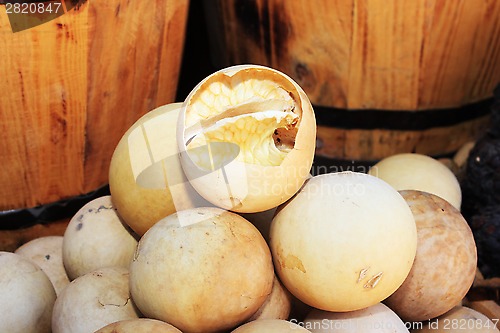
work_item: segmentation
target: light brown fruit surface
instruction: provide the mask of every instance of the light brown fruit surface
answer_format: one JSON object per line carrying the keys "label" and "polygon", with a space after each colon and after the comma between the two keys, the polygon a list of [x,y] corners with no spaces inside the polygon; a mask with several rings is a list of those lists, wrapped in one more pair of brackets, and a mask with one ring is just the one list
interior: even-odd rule
{"label": "light brown fruit surface", "polygon": [[252,316],[249,321],[257,320],[272,319],[279,319],[286,320],[290,314],[292,297],[290,293],[286,290],[277,277],[274,277],[273,284],[271,294],[267,298],[260,308]]}
{"label": "light brown fruit surface", "polygon": [[64,266],[69,277],[72,280],[87,273],[102,267],[117,266],[128,268],[137,245],[136,237],[130,229],[125,225],[117,214],[116,209],[113,205],[110,196],[104,196],[93,200],[82,207],[74,216],[69,223],[64,234],[63,243],[63,260]]}
{"label": "light brown fruit surface", "polygon": [[306,304],[322,310],[339,312],[358,310],[378,303],[394,292],[403,282],[411,268],[416,252],[417,237],[415,223],[410,209],[400,194],[384,181],[366,174],[350,172],[341,172],[312,177],[295,196],[278,210],[272,222],[270,233],[270,240],[276,271],[285,287],[295,296]]}
{"label": "light brown fruit surface", "polygon": [[54,307],[52,317],[52,333],[83,333],[94,332],[109,324],[117,321],[137,318],[141,315],[136,308],[129,294],[129,273],[125,268],[119,267],[107,267],[90,272],[72,281],[63,291],[56,301]]}
{"label": "light brown fruit surface", "polygon": [[48,277],[53,285],[57,296],[69,283],[69,278],[65,270],[63,263],[62,255],[63,237],[61,236],[47,236],[34,239],[20,246],[15,252],[16,253],[31,260],[41,268]]}
{"label": "light brown fruit surface", "polygon": [[38,266],[28,259],[18,254],[2,251],[0,254],[0,332],[11,333],[51,333],[51,319],[53,306],[56,299],[56,294],[52,285],[48,277]]}
{"label": "light brown fruit surface", "polygon": [[167,323],[157,320],[146,318],[140,318],[136,319],[124,320],[112,323],[102,328],[94,333],[183,333],[173,326]]}
{"label": "light brown fruit surface", "polygon": [[267,67],[252,65],[240,65],[223,69],[210,75],[199,83],[186,98],[180,117],[178,135],[178,141],[181,152],[181,164],[191,184],[203,197],[218,207],[244,213],[261,212],[277,206],[295,194],[308,176],[314,156],[316,127],[314,113],[310,102],[302,89],[291,79],[283,73]]}
{"label": "light brown fruit surface", "polygon": [[462,197],[459,183],[456,177],[450,169],[437,160],[425,155],[405,153],[390,156],[381,160],[370,169],[369,174],[381,178],[392,186],[397,190],[419,190],[434,194],[446,200],[456,208],[460,210]]}
{"label": "light brown fruit surface", "polygon": [[181,211],[168,216],[157,223],[147,231],[141,239],[130,267],[131,294],[139,309],[145,316],[169,322],[184,332],[214,332],[232,328],[246,320],[259,309],[271,292],[274,274],[270,251],[264,239],[255,227],[239,215],[213,207],[209,208],[204,207]]}
{"label": "light brown fruit surface", "polygon": [[294,323],[284,320],[258,320],[247,323],[239,327],[230,333],[281,333],[306,332],[310,332],[310,331]]}
{"label": "light brown fruit surface", "polygon": [[471,286],[475,276],[477,261],[476,247],[471,230],[466,221],[458,210],[443,199],[432,194],[419,191],[409,190],[400,192],[408,204],[414,216],[417,228],[417,251],[414,263],[408,276],[399,289],[384,302],[392,309],[405,321],[418,321],[427,320],[438,316],[448,311],[461,301]]}
{"label": "light brown fruit surface", "polygon": [[388,307],[381,303],[378,303],[367,308],[355,311],[347,312],[328,312],[315,309],[311,311],[304,321],[304,327],[315,333],[327,333],[331,332],[348,333],[407,333],[409,332],[403,321]]}
{"label": "light brown fruit surface", "polygon": [[171,103],[150,111],[134,123],[123,136],[116,147],[111,160],[109,174],[109,184],[113,202],[123,220],[139,235],[143,235],[154,223],[178,210],[188,209],[197,206],[206,206],[207,204],[190,185],[183,173],[178,156],[177,133],[176,129],[182,103]]}

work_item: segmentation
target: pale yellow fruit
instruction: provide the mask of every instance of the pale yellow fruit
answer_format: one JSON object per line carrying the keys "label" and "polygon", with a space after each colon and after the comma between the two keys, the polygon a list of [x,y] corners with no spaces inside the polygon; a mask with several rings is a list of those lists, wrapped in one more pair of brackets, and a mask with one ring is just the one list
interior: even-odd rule
{"label": "pale yellow fruit", "polygon": [[378,303],[367,308],[355,311],[345,312],[328,312],[315,309],[309,313],[304,322],[304,327],[315,333],[327,333],[331,332],[348,333],[356,333],[360,332],[367,333],[409,333],[408,329],[403,321],[388,307],[381,303]]}
{"label": "pale yellow fruit", "polygon": [[69,278],[64,267],[62,258],[63,236],[47,236],[34,239],[20,246],[15,252],[16,253],[31,260],[41,268],[53,284],[57,296],[69,283]]}
{"label": "pale yellow fruit", "polygon": [[457,306],[446,313],[431,321],[422,322],[421,326],[412,330],[412,333],[424,333],[428,332],[439,333],[487,333],[500,332],[498,328],[498,319],[495,323],[483,314],[470,308],[461,306]]}
{"label": "pale yellow fruit", "polygon": [[403,282],[410,270],[416,253],[417,236],[415,222],[410,209],[401,195],[385,182],[377,178],[366,174],[350,172],[342,172],[317,176],[310,179],[298,193],[278,210],[271,224],[270,237],[270,244],[277,273],[284,286],[295,296],[306,304],[322,310],[338,312],[358,310],[378,303],[394,292]]}
{"label": "pale yellow fruit", "polygon": [[178,156],[178,147],[176,139],[178,118],[182,103],[173,103],[162,106],[147,113],[133,124],[123,136],[116,147],[111,160],[109,172],[109,184],[113,202],[123,220],[141,237],[154,223],[176,211],[199,206],[206,206],[207,204],[190,185],[183,173]]}
{"label": "pale yellow fruit", "polygon": [[51,333],[51,323],[52,309],[56,298],[56,294],[51,282],[47,276],[38,266],[28,259],[18,254],[0,251],[0,332],[11,333]]}
{"label": "pale yellow fruit", "polygon": [[408,276],[400,288],[384,302],[405,321],[422,321],[436,317],[448,311],[461,301],[468,291],[472,284],[475,276],[477,261],[476,247],[471,229],[459,211],[442,198],[425,192],[410,190],[400,192],[409,205],[415,218],[417,229],[417,251],[414,263]]}
{"label": "pale yellow fruit", "polygon": [[173,326],[167,323],[157,320],[146,318],[140,318],[138,319],[134,319],[124,320],[112,323],[102,328],[94,333],[183,333]]}
{"label": "pale yellow fruit", "polygon": [[289,321],[284,320],[272,319],[266,320],[260,320],[252,321],[241,326],[232,331],[231,333],[279,333],[310,332],[310,331],[296,324]]}
{"label": "pale yellow fruit", "polygon": [[388,183],[397,190],[418,190],[434,194],[446,200],[456,208],[460,210],[462,196],[460,186],[458,180],[451,170],[437,160],[425,155],[408,153],[390,156],[381,160],[370,169],[369,174],[380,178]]}
{"label": "pale yellow fruit", "polygon": [[138,318],[140,314],[137,310],[129,293],[129,275],[127,269],[120,267],[108,267],[93,271],[77,278],[68,285],[57,299],[54,306],[52,316],[52,333],[83,333],[94,332],[109,324],[117,321]]}
{"label": "pale yellow fruit", "polygon": [[130,229],[125,225],[117,214],[116,209],[112,204],[110,196],[104,196],[93,200],[82,207],[73,217],[70,221],[65,231],[63,241],[63,264],[70,279],[72,280],[87,273],[102,267],[117,266],[128,268],[131,261],[137,245],[136,237]]}
{"label": "pale yellow fruit", "polygon": [[284,320],[288,318],[291,308],[292,296],[275,276],[273,283],[272,291],[260,308],[252,316],[249,321],[257,320],[272,319],[280,319]]}
{"label": "pale yellow fruit", "polygon": [[252,65],[241,65],[223,69],[207,77],[196,86],[186,99],[179,120],[178,142],[181,153],[181,164],[191,184],[203,197],[218,207],[239,212],[248,213],[264,211],[277,206],[294,195],[308,177],[314,155],[316,127],[314,113],[310,102],[302,89],[291,79],[283,73],[267,67]]}
{"label": "pale yellow fruit", "polygon": [[133,261],[130,266],[131,295],[141,312],[147,317],[166,321],[186,333],[193,332],[214,332],[230,329],[243,322],[255,313],[271,293],[274,275],[271,254],[265,241],[257,229],[249,222],[237,214],[217,208],[202,207],[178,212],[168,216],[157,223],[144,234],[140,241]]}

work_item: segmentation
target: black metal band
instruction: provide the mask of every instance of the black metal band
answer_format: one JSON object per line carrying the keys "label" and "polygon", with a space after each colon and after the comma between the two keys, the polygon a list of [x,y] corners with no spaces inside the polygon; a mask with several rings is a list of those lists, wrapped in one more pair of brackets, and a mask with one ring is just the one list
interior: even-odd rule
{"label": "black metal band", "polygon": [[60,201],[31,208],[0,211],[0,230],[13,230],[28,227],[40,223],[47,223],[72,217],[80,208],[90,201],[101,196],[109,195],[109,186],[107,185],[92,192],[79,196]]}
{"label": "black metal band", "polygon": [[330,107],[314,106],[317,125],[321,126],[348,129],[376,129],[399,130],[412,130],[416,131],[425,130],[431,128],[452,126],[466,121],[475,119],[490,114],[493,103],[493,99],[488,99],[458,108],[437,109],[412,111],[404,110],[372,110],[374,109],[350,110]]}

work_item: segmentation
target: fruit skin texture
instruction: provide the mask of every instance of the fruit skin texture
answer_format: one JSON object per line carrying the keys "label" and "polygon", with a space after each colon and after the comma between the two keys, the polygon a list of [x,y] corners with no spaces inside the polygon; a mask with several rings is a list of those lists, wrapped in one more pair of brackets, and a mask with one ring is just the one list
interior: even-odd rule
{"label": "fruit skin texture", "polygon": [[182,103],[171,103],[150,111],[134,123],[123,136],[116,147],[111,160],[109,172],[109,185],[113,203],[122,218],[138,235],[142,236],[154,223],[176,211],[199,206],[206,206],[207,202],[201,198],[189,184],[183,173],[178,156],[178,148],[176,140],[176,131],[178,118]]}
{"label": "fruit skin texture", "polygon": [[120,267],[107,267],[90,272],[74,280],[64,289],[62,293],[57,299],[54,306],[52,317],[52,333],[84,333],[93,332],[109,324],[117,321],[138,318],[140,314],[137,310],[129,294],[129,275],[127,269]]}
{"label": "fruit skin texture", "polygon": [[292,298],[291,294],[284,287],[279,280],[275,276],[271,293],[267,298],[260,308],[253,314],[249,321],[257,320],[272,319],[280,319],[285,320],[290,316]]}
{"label": "fruit skin texture", "polygon": [[59,295],[64,288],[68,285],[70,281],[63,264],[62,254],[63,238],[62,236],[48,236],[34,239],[20,246],[15,252],[31,260],[39,266],[46,274],[52,283],[55,289],[56,295]]}
{"label": "fruit skin texture", "polygon": [[0,332],[17,333],[51,333],[51,323],[52,309],[56,298],[56,294],[52,285],[48,277],[39,267],[29,260],[20,255],[8,252],[0,251]]}
{"label": "fruit skin texture", "polygon": [[265,320],[258,320],[252,321],[241,326],[232,331],[231,333],[265,333],[269,332],[276,333],[282,333],[305,332],[310,332],[310,331],[294,323],[285,320],[273,319],[269,319]]}
{"label": "fruit skin texture", "polygon": [[63,237],[63,260],[64,266],[69,277],[72,280],[87,273],[102,267],[117,266],[128,268],[129,264],[133,257],[137,244],[136,237],[122,221],[116,212],[116,208],[112,204],[110,196],[104,196],[93,200],[82,207],[74,216],[69,223]]}
{"label": "fruit skin texture", "polygon": [[430,332],[439,333],[479,333],[494,332],[499,333],[500,331],[490,319],[483,314],[470,308],[462,306],[457,306],[430,322],[424,322],[422,328],[412,330],[412,333],[421,333]]}
{"label": "fruit skin texture", "polygon": [[295,112],[301,116],[297,126],[298,130],[294,139],[294,146],[279,165],[263,165],[247,163],[234,159],[223,167],[208,173],[197,166],[191,159],[188,154],[181,154],[181,164],[189,181],[202,197],[218,207],[241,213],[251,213],[260,212],[274,208],[287,200],[295,194],[309,176],[314,157],[316,138],[316,123],[313,108],[307,96],[300,86],[289,77],[278,71],[267,67],[254,65],[239,65],[223,69],[207,77],[199,83],[187,97],[179,118],[178,139],[179,148],[182,153],[186,151],[186,143],[190,138],[186,134],[190,116],[190,105],[197,100],[202,88],[210,82],[219,81],[223,82],[239,76],[241,81],[251,77],[256,73],[267,73],[267,77],[276,80],[277,84],[287,90],[296,102]]}
{"label": "fruit skin texture", "polygon": [[350,172],[341,172],[312,177],[293,198],[279,208],[272,222],[270,233],[271,248],[276,270],[281,281],[290,292],[301,301],[311,306],[325,311],[340,312],[358,310],[378,303],[394,292],[403,282],[410,270],[415,256],[417,240],[415,222],[409,207],[399,193],[382,180],[366,174]]}
{"label": "fruit skin texture", "polygon": [[474,280],[477,262],[476,247],[471,229],[459,211],[442,198],[425,192],[410,190],[400,192],[407,202],[415,218],[417,229],[417,251],[414,263],[408,276],[399,289],[388,298],[384,302],[405,321],[422,321],[436,317],[450,310],[463,299]]}
{"label": "fruit skin texture", "polygon": [[367,308],[355,311],[347,312],[328,312],[315,309],[309,313],[304,322],[304,327],[309,329],[314,333],[326,333],[330,332],[349,333],[356,333],[360,332],[367,333],[407,333],[409,332],[403,321],[388,307],[381,303],[378,303]]}
{"label": "fruit skin texture", "polygon": [[112,323],[102,328],[94,333],[183,333],[173,326],[167,323],[157,320],[145,318],[136,319],[124,320]]}
{"label": "fruit skin texture", "polygon": [[248,319],[264,302],[271,292],[274,275],[272,261],[269,249],[263,238],[255,227],[239,215],[216,208],[201,207],[178,212],[168,216],[157,223],[141,237],[133,262],[130,266],[130,280],[131,294],[140,311],[147,317],[167,321],[185,333],[194,332],[215,332],[233,328]]}
{"label": "fruit skin texture", "polygon": [[370,169],[369,174],[381,178],[392,186],[398,191],[403,190],[419,190],[434,194],[446,200],[460,211],[462,196],[460,185],[456,177],[450,169],[438,161],[429,156],[418,154],[406,153],[393,155],[383,159],[376,164]]}

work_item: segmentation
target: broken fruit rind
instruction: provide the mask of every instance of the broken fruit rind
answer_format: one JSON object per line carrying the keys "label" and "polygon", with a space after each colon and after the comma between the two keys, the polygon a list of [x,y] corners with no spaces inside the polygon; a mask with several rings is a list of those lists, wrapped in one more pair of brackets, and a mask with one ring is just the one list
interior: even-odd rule
{"label": "broken fruit rind", "polygon": [[263,211],[277,206],[292,197],[308,178],[314,155],[316,130],[314,113],[310,102],[304,92],[294,81],[284,74],[273,69],[261,66],[249,65],[241,65],[227,68],[210,75],[197,85],[186,99],[179,120],[178,141],[181,152],[181,164],[188,180],[198,193],[213,204],[225,209],[246,213]]}

